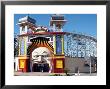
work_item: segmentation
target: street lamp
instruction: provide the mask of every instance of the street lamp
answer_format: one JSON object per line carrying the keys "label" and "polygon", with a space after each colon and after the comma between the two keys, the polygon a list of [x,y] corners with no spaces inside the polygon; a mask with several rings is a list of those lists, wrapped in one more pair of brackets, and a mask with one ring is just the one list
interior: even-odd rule
{"label": "street lamp", "polygon": [[91,54],[89,59],[90,61],[90,76],[91,74]]}

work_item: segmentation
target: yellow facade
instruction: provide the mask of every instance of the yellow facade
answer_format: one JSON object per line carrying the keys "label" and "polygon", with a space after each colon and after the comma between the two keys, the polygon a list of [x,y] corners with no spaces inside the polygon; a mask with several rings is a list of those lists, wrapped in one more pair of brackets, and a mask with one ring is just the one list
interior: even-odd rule
{"label": "yellow facade", "polygon": [[25,60],[20,60],[20,66],[18,67],[23,68],[25,67]]}
{"label": "yellow facade", "polygon": [[56,63],[56,68],[63,68],[63,61],[61,60],[57,60]]}

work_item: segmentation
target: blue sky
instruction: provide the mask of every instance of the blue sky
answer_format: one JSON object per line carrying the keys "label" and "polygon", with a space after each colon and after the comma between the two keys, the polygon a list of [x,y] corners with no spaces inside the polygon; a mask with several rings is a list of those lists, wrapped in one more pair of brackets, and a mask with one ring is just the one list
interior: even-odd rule
{"label": "blue sky", "polygon": [[[65,18],[67,21],[63,28],[63,31],[68,32],[73,32],[82,33],[92,36],[97,37],[97,15],[95,14],[62,14],[66,17]],[[40,25],[45,26],[48,28],[49,28],[49,22],[52,14],[29,14],[30,17],[35,19],[36,21],[36,25]],[[27,14],[15,14],[14,17],[14,33],[19,34],[19,26],[15,24],[19,23],[18,22],[19,18],[25,17]]]}

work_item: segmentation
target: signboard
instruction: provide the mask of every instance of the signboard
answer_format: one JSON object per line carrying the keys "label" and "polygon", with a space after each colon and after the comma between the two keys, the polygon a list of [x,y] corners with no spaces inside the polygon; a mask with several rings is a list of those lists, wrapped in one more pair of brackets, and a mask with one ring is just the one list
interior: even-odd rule
{"label": "signboard", "polygon": [[25,60],[20,60],[20,65],[19,63],[20,66],[18,67],[23,68],[25,67]]}
{"label": "signboard", "polygon": [[56,68],[63,68],[63,61],[61,60],[56,60]]}

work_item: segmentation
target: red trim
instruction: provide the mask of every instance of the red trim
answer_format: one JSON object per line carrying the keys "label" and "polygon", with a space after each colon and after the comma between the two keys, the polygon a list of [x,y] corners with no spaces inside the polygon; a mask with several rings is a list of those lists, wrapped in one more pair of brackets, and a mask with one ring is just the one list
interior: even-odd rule
{"label": "red trim", "polygon": [[20,35],[17,36],[22,36],[35,35],[53,35],[60,34],[64,34],[62,35],[69,33],[67,32],[38,32],[34,33],[28,33]]}
{"label": "red trim", "polygon": [[[28,71],[27,68],[28,64],[27,66],[27,59],[19,59],[19,70],[22,72],[27,72]],[[26,61],[24,63],[24,68],[20,68],[20,61],[22,60]]]}
{"label": "red trim", "polygon": [[[54,66],[54,73],[64,73],[64,58],[55,58],[53,62]],[[58,60],[62,60],[63,62],[63,68],[56,68],[56,61]]]}

